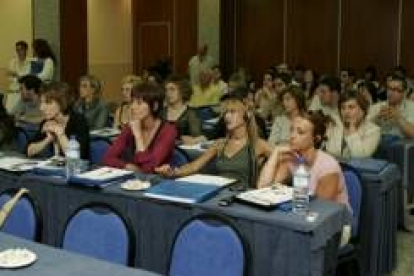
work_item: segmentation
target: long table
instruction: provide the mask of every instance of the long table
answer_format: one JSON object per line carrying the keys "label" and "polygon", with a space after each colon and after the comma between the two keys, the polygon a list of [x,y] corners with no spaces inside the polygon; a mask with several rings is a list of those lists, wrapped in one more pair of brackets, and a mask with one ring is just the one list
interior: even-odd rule
{"label": "long table", "polygon": [[0,251],[12,248],[25,248],[35,253],[38,259],[31,265],[26,267],[15,269],[10,269],[0,268],[0,275],[5,276],[57,276],[98,276],[102,275],[123,276],[156,276],[157,274],[138,269],[128,267],[103,261],[89,257],[72,253],[29,241],[6,234],[0,232]]}
{"label": "long table", "polygon": [[341,205],[329,201],[316,200],[311,203],[311,209],[319,214],[315,222],[310,222],[302,217],[281,211],[272,211],[268,212],[237,204],[226,207],[218,206],[218,200],[233,193],[227,190],[222,191],[217,197],[202,203],[196,204],[175,203],[147,198],[140,192],[123,191],[117,184],[101,190],[67,185],[61,180],[48,177],[41,177],[29,174],[19,177],[19,181],[8,182],[2,180],[13,179],[12,177],[2,177],[11,173],[0,172],[0,192],[12,187],[27,187],[41,209],[43,222],[42,242],[54,246],[60,246],[63,230],[67,220],[73,212],[86,203],[99,202],[107,204],[115,209],[124,217],[131,222],[136,241],[136,249],[135,266],[141,268],[163,274],[167,271],[169,256],[175,235],[183,223],[190,218],[202,213],[217,213],[228,217],[242,234],[248,246],[250,252],[249,269],[247,275],[261,276],[274,275],[333,275],[335,266],[337,243],[343,224],[347,222],[348,216],[347,210]]}

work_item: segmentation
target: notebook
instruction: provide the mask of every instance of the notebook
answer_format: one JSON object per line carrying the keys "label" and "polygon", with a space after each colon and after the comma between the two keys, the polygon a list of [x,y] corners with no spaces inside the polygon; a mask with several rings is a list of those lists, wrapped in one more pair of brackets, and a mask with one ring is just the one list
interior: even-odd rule
{"label": "notebook", "polygon": [[194,183],[211,185],[216,186],[223,187],[234,183],[238,180],[235,179],[218,176],[214,175],[202,174],[195,174],[184,177],[178,178],[176,179],[177,181]]}
{"label": "notebook", "polygon": [[71,176],[69,180],[69,183],[102,188],[131,178],[135,175],[133,171],[109,167],[100,167],[100,168]]}
{"label": "notebook", "polygon": [[144,195],[148,197],[186,203],[195,203],[204,201],[216,195],[221,188],[221,186],[188,182],[186,181],[169,180],[165,180],[160,183],[147,189]]}
{"label": "notebook", "polygon": [[64,157],[59,156],[55,156],[45,161],[40,162],[33,170],[34,173],[44,175],[50,175],[66,177],[66,161]]}
{"label": "notebook", "polygon": [[245,203],[266,209],[276,209],[279,205],[284,207],[280,210],[282,210],[286,207],[287,209],[291,208],[290,203],[293,197],[293,189],[294,188],[279,184],[276,184],[269,187],[254,190],[250,190],[236,195],[235,199],[240,202]]}
{"label": "notebook", "polygon": [[25,158],[9,156],[0,156],[0,169],[17,172],[22,172],[31,170],[37,166],[40,162],[41,161],[35,160],[33,160]]}

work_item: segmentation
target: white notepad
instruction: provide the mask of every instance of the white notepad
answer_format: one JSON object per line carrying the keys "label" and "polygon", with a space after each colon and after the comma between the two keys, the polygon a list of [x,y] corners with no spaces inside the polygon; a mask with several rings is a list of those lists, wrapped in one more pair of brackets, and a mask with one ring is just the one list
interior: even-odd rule
{"label": "white notepad", "polygon": [[194,174],[189,176],[178,178],[175,180],[180,181],[189,182],[201,184],[215,185],[216,186],[223,187],[233,183],[237,181],[236,179],[228,178],[219,176],[203,174]]}

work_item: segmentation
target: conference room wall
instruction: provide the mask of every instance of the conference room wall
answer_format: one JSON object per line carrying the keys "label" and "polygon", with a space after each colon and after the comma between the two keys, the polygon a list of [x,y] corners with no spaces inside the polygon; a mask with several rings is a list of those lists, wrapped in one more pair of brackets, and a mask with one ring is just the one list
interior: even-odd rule
{"label": "conference room wall", "polygon": [[[4,0],[0,0],[0,16],[2,23],[0,26],[1,41],[0,46],[0,89],[3,90],[7,89],[9,81],[5,74],[11,60],[15,55],[14,45],[17,40],[26,40],[29,44],[32,39],[32,15],[31,0],[22,0],[16,1]],[[28,55],[32,55],[30,51]]]}
{"label": "conference room wall", "polygon": [[352,66],[358,73],[362,73],[366,66],[372,64],[376,65],[382,77],[392,67],[398,64],[402,64],[407,68],[409,73],[414,73],[414,55],[412,50],[414,46],[414,40],[411,35],[413,30],[410,20],[414,12],[414,2],[409,0],[370,0],[366,1],[354,0],[272,0],[257,1],[251,0],[222,0],[220,7],[221,19],[220,54],[222,63],[227,71],[231,71],[240,66],[249,67],[256,77],[260,78],[262,72],[269,66],[269,62],[274,63],[287,62],[293,65],[300,63],[323,72],[336,73],[342,66]]}

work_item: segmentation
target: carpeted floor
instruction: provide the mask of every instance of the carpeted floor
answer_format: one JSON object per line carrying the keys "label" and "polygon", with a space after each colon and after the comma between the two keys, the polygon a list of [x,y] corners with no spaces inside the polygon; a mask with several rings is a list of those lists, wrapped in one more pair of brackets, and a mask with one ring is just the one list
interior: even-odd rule
{"label": "carpeted floor", "polygon": [[396,269],[392,274],[392,276],[414,276],[414,216],[407,215],[405,220],[408,227],[412,231],[411,233],[399,231],[397,234],[397,265]]}

